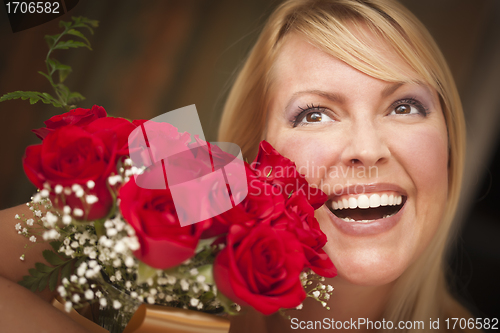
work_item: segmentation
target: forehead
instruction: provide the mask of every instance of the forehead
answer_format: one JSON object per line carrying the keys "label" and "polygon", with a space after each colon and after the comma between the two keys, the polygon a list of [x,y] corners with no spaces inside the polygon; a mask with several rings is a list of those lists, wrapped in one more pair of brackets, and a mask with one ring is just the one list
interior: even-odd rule
{"label": "forehead", "polygon": [[[275,61],[270,72],[270,82],[289,80],[292,76],[296,78],[305,76],[311,79],[324,79],[326,74],[335,73],[335,77],[329,77],[329,79],[342,79],[347,75],[357,72],[365,74],[379,80],[394,83],[416,83],[420,84],[425,81],[387,42],[365,33],[360,40],[360,48],[354,47],[361,56],[357,58],[356,54],[335,51],[336,41],[330,40],[320,47],[302,34],[296,33],[290,33],[284,37]],[[371,63],[362,59],[370,58],[377,59]],[[375,65],[384,63],[383,68]]]}
{"label": "forehead", "polygon": [[[402,92],[411,93],[420,92],[419,95],[425,95],[435,107],[439,107],[437,92],[423,81],[400,56],[394,53],[390,53],[387,49],[384,55],[397,69],[406,74],[401,75],[401,80],[385,80],[377,78],[365,73],[342,61],[314,45],[308,40],[298,34],[292,34],[282,44],[271,73],[269,101],[271,108],[279,101],[285,109],[300,96],[309,94],[323,97],[330,100],[335,100],[341,104],[352,103],[363,96],[369,98],[374,96],[384,98],[389,95],[403,85]],[[380,49],[384,46],[376,45]]]}

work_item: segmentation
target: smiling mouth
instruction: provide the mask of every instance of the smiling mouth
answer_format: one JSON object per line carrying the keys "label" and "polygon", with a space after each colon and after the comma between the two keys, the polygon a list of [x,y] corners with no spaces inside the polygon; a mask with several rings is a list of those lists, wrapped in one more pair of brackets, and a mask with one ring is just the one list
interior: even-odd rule
{"label": "smiling mouth", "polygon": [[406,196],[390,194],[381,194],[383,195],[375,194],[367,195],[363,194],[357,197],[347,197],[330,199],[325,204],[334,215],[346,222],[352,222],[369,223],[381,219],[390,217],[398,213],[402,208],[407,200]]}

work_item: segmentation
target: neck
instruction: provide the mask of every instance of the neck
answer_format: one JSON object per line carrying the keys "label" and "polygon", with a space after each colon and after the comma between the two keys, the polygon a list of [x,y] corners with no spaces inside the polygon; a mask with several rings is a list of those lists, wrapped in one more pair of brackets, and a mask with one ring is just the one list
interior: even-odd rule
{"label": "neck", "polygon": [[[371,330],[366,324],[359,325],[358,317],[374,322],[383,320],[383,311],[386,307],[393,284],[389,284],[381,286],[361,286],[353,285],[339,277],[332,279],[327,279],[324,284],[331,284],[335,288],[327,305],[331,310],[322,307],[321,303],[311,298],[306,299],[302,310],[291,310],[285,311],[292,319],[287,319],[279,313],[269,316],[263,316],[253,310],[249,310],[246,314],[233,321],[231,325],[231,332],[296,332],[299,328],[317,330],[321,327],[326,330],[334,329],[341,332],[352,332],[354,328],[358,332],[367,332]],[[346,324],[357,323],[355,327],[348,326],[346,330],[339,329],[334,326],[338,321]],[[327,323],[332,326],[328,328]]]}

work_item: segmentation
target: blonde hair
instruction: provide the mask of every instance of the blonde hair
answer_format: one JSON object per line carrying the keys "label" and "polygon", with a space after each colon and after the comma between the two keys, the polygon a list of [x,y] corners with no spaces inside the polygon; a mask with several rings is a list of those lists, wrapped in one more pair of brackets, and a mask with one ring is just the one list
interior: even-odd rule
{"label": "blonde hair", "polygon": [[[241,146],[244,155],[250,158],[254,156],[264,132],[270,92],[272,84],[272,68],[286,35],[292,32],[300,34],[320,49],[368,75],[389,82],[420,82],[437,90],[447,126],[449,147],[449,165],[448,198],[445,213],[436,233],[429,245],[416,261],[397,280],[384,317],[395,322],[399,320],[428,320],[463,310],[448,293],[444,273],[444,258],[461,187],[465,150],[465,123],[461,104],[454,81],[444,58],[431,36],[419,20],[400,4],[392,0],[289,0],[280,5],[272,14],[239,74],[228,97],[219,129],[219,141],[234,142]],[[377,45],[388,46],[405,61],[406,68],[399,68],[377,49]],[[373,38],[380,42],[373,42]]]}

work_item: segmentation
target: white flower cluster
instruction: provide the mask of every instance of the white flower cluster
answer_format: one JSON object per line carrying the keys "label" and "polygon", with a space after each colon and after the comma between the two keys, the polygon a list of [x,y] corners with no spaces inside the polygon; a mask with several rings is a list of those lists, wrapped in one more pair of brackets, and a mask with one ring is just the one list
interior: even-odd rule
{"label": "white flower cluster", "polygon": [[133,161],[129,158],[128,158],[124,160],[122,167],[118,168],[121,175],[121,179],[120,178],[116,178],[116,180],[123,180],[124,183],[128,182],[130,178],[134,175],[139,175],[143,173],[146,168],[145,166],[138,168],[135,166],[133,166]]}
{"label": "white flower cluster", "polygon": [[[321,282],[325,282],[325,278],[320,276],[309,270],[309,271],[301,273],[300,278],[303,286],[306,288],[307,296],[312,298],[320,302],[326,309],[330,310],[330,307],[327,306],[327,302],[330,298],[333,292],[334,288],[330,285],[326,285]],[[303,306],[301,303],[296,309],[300,310]],[[315,280],[317,283],[315,287],[312,287]]]}
{"label": "white flower cluster", "polygon": [[[28,205],[33,213],[33,218],[16,215],[16,219],[20,220],[15,227],[17,232],[33,243],[41,238],[46,241],[60,241],[58,252],[66,258],[61,273],[65,277],[57,289],[64,301],[65,309],[78,308],[89,302],[98,302],[102,308],[109,307],[126,311],[143,302],[208,311],[219,310],[224,306],[217,297],[217,289],[213,281],[212,266],[216,249],[211,247],[211,240],[206,240],[198,245],[195,256],[176,267],[167,271],[154,269],[138,261],[133,254],[140,246],[135,230],[125,221],[117,208],[113,216],[104,221],[83,222],[92,204],[98,202],[98,197],[88,193],[96,186],[92,180],[83,185],[75,184],[71,187],[59,185],[51,186],[44,184],[44,188],[36,194]],[[109,186],[116,190],[120,184],[127,182],[133,175],[142,173],[143,169],[133,167],[131,159],[125,159],[118,167],[119,174],[113,174],[107,178]],[[63,205],[69,195],[82,199],[82,209]],[[35,224],[39,225],[40,234],[32,234],[31,229]],[[228,304],[234,310],[239,311],[238,304]],[[68,259],[75,263],[74,272],[68,271],[72,266]],[[53,208],[49,195],[53,200],[60,211]],[[119,207],[119,198],[115,204],[115,208]],[[25,260],[25,253],[19,259]]]}
{"label": "white flower cluster", "polygon": [[[43,228],[46,218],[42,213],[52,208],[52,204],[48,196],[48,192],[44,189],[36,193],[31,199],[32,201],[26,204],[33,213],[33,217],[28,218],[23,214],[16,214],[14,219],[21,221],[15,224],[15,229],[17,233],[27,238],[29,242],[36,243],[40,236],[43,238],[43,234],[38,231]],[[25,260],[25,254],[21,254],[20,258],[21,262]],[[26,250],[30,248],[29,243],[25,246]]]}
{"label": "white flower cluster", "polygon": [[[122,306],[123,301],[116,299],[115,295],[108,293],[105,287],[106,284],[100,273],[104,271],[111,282],[122,281],[125,276],[132,276],[136,270],[138,264],[132,252],[139,249],[139,242],[132,227],[122,220],[121,215],[117,214],[113,219],[108,220],[103,223],[104,231],[100,238],[97,234],[95,222],[81,227],[71,226],[67,229],[72,231],[63,241],[59,251],[72,258],[82,257],[86,259],[79,266],[69,280],[64,281],[63,285],[58,288],[59,293],[64,300],[66,309],[73,307],[77,308],[81,306],[80,301],[98,300],[102,308],[110,304],[117,309]],[[88,280],[99,282],[96,284],[89,284]]]}
{"label": "white flower cluster", "polygon": [[175,275],[164,272],[166,271],[158,270],[153,278],[149,278],[136,294],[132,293],[131,295],[144,299],[144,301],[150,304],[161,304],[175,306],[181,306],[184,308],[193,308],[199,310],[207,308],[216,308],[222,305],[212,297],[208,299],[205,303],[201,301],[203,295],[210,292],[213,296],[217,295],[217,289],[214,283],[206,283],[207,277],[194,268],[191,261],[187,261],[176,269]]}
{"label": "white flower cluster", "polygon": [[[65,301],[64,303],[65,309],[68,313],[73,307],[77,308],[83,305],[84,302],[94,301],[94,299],[107,301],[103,297],[103,293],[98,289],[98,285],[89,281],[85,276],[93,276],[98,273],[101,267],[97,263],[96,261],[90,261],[88,265],[84,261],[77,269],[76,274],[71,275],[69,279],[65,278],[62,279],[62,284],[57,289],[58,292]],[[92,274],[88,274],[88,272],[92,272]]]}

